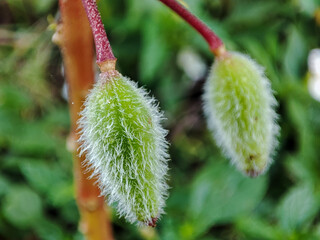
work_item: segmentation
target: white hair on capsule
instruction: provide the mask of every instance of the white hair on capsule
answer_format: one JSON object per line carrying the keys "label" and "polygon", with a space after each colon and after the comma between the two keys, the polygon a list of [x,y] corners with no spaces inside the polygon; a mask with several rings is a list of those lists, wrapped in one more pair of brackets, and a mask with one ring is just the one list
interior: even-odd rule
{"label": "white hair on capsule", "polygon": [[277,102],[273,95],[269,81],[265,76],[263,68],[246,55],[234,52],[230,52],[215,61],[210,74],[205,85],[205,92],[203,97],[204,109],[208,125],[213,134],[216,141],[217,145],[221,147],[224,153],[239,170],[252,177],[264,173],[272,162],[272,157],[275,149],[278,143],[277,138],[279,131],[279,127],[277,123],[277,115],[274,109],[277,105]]}
{"label": "white hair on capsule", "polygon": [[87,97],[79,120],[81,149],[80,154],[86,153],[87,166],[94,171],[92,176],[97,176],[102,195],[106,197],[109,204],[115,203],[118,213],[132,223],[136,222],[139,225],[155,225],[156,220],[163,214],[168,187],[166,181],[168,166],[169,155],[167,154],[168,144],[165,138],[167,131],[162,128],[161,123],[163,116],[154,98],[148,96],[145,90],[136,86],[138,85],[117,72],[114,76],[102,75]]}

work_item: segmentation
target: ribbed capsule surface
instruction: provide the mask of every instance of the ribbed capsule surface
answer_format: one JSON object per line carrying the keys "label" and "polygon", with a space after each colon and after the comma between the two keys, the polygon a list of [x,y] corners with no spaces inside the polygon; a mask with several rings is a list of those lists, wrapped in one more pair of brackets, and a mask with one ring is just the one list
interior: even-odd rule
{"label": "ribbed capsule surface", "polygon": [[101,74],[100,79],[88,96],[81,114],[80,124],[81,132],[81,153],[86,152],[88,166],[94,171],[93,175],[98,176],[98,181],[102,194],[106,196],[109,204],[116,203],[118,213],[126,218],[129,222],[154,226],[156,221],[162,213],[167,195],[167,186],[165,178],[167,173],[167,164],[168,156],[167,151],[168,145],[165,139],[167,132],[161,126],[162,115],[159,111],[154,99],[147,96],[146,92],[120,73],[115,72],[111,74]]}
{"label": "ribbed capsule surface", "polygon": [[216,59],[208,79],[205,85],[204,104],[204,108],[209,127],[212,131],[217,143],[236,166],[236,167],[247,175],[253,177],[257,176],[265,171],[272,161],[272,155],[277,143],[277,136],[279,128],[276,122],[277,117],[274,108],[276,101],[272,93],[269,80],[265,76],[262,68],[246,55],[234,52],[230,52]]}

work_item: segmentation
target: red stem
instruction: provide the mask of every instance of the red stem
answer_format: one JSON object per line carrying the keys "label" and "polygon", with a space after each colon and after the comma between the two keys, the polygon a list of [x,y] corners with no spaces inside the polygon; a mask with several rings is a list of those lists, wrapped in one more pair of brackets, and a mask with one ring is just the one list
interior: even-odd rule
{"label": "red stem", "polygon": [[160,1],[171,9],[184,19],[187,22],[198,32],[202,35],[207,42],[210,48],[210,49],[214,54],[219,55],[219,53],[222,49],[224,45],[222,41],[209,27],[180,4],[175,0],[158,0]]}
{"label": "red stem", "polygon": [[82,0],[83,5],[85,9],[87,15],[92,31],[95,43],[96,49],[96,56],[98,65],[99,65],[107,61],[115,61],[116,59],[113,53],[103,25],[102,23],[100,14],[97,8],[96,1],[97,0]]}

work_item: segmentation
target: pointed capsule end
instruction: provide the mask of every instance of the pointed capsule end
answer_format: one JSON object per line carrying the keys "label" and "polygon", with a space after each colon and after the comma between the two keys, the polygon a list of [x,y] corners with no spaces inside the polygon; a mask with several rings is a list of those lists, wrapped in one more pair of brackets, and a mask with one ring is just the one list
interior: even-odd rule
{"label": "pointed capsule end", "polygon": [[158,219],[156,216],[154,219],[154,217],[150,220],[152,221],[147,222],[147,225],[154,228],[155,226],[156,228],[156,224]]}

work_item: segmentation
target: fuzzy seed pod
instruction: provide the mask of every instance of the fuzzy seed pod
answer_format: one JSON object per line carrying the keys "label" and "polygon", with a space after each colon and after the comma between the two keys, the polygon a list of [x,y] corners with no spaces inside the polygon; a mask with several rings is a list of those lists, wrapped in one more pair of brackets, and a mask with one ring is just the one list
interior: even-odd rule
{"label": "fuzzy seed pod", "polygon": [[239,53],[229,52],[217,58],[214,64],[209,77],[205,85],[204,104],[204,108],[209,127],[213,132],[217,143],[236,166],[240,170],[251,177],[255,177],[264,172],[268,167],[272,161],[272,154],[277,144],[277,137],[279,128],[276,122],[277,116],[273,108],[277,103],[272,93],[269,80],[265,77],[263,69],[254,61],[247,56]]}
{"label": "fuzzy seed pod", "polygon": [[159,125],[162,118],[154,99],[147,96],[147,93],[133,82],[116,71],[101,74],[99,80],[89,94],[84,104],[84,109],[81,113],[81,118],[79,122],[81,130],[81,154],[86,152],[88,165],[93,171],[93,175],[98,177],[98,181],[102,194],[107,197],[109,204],[116,203],[119,215],[125,217],[129,222],[154,226],[157,220],[163,212],[168,187],[165,180],[168,168],[167,166],[168,156],[167,152],[168,144],[165,139],[167,132]]}

